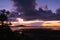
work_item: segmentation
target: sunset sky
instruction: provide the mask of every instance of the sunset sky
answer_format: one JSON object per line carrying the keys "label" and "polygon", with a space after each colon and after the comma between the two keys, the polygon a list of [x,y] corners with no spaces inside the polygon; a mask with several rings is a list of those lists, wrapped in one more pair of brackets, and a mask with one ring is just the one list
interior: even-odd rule
{"label": "sunset sky", "polygon": [[[30,26],[33,26],[34,25],[34,26],[49,26],[50,27],[50,26],[60,26],[60,21],[57,22],[57,20],[56,21],[53,20],[53,21],[44,21],[43,20],[41,21],[41,19],[39,18],[40,15],[36,15],[36,14],[34,14],[35,12],[33,11],[31,14],[30,11],[26,11],[27,13],[30,13],[31,15],[28,14],[29,16],[26,17],[26,13],[25,13],[22,15],[23,16],[22,19],[20,19],[18,18],[18,22],[12,22],[12,26],[15,26],[15,25],[28,25],[29,26],[30,25]],[[52,10],[52,12],[55,12],[56,9],[60,8],[60,0],[36,0],[37,5],[36,6],[38,8],[42,6],[46,6],[47,5],[48,6],[48,10]],[[0,0],[0,11],[1,9],[6,9],[6,10],[12,11],[14,9],[13,6],[14,5],[13,2],[11,0]],[[56,18],[56,19],[60,19],[60,15],[59,16],[58,15],[56,17],[51,17],[50,15],[47,15],[47,16],[50,16],[50,17],[47,17],[45,18],[46,15],[45,15],[45,12],[44,15],[41,16],[42,17],[42,19],[44,18],[45,20],[46,18],[50,19],[49,18]],[[25,19],[29,19],[31,18],[34,19],[34,20],[31,21],[24,21],[23,18]],[[23,4],[23,2],[21,4],[23,4],[22,8],[24,8],[26,5]],[[35,20],[35,16],[37,19],[40,19],[40,20]],[[30,8],[28,6],[26,8]],[[21,0],[17,1],[18,2]],[[24,1],[26,3],[25,0]],[[23,10],[25,12],[25,10]],[[23,15],[25,15],[24,17]],[[58,16],[58,18],[56,18]],[[20,8],[20,6],[19,7]],[[23,7],[23,6],[25,6]],[[31,16],[31,15],[33,15]],[[56,28],[54,30],[56,29]],[[30,2],[30,1],[29,1]],[[16,2],[15,2],[16,3]],[[28,3],[27,3],[28,4]],[[32,3],[33,4],[33,3]],[[20,5],[20,4],[19,5]],[[33,7],[32,8],[33,8]],[[40,13],[39,13],[40,14]],[[52,14],[51,14],[52,15]],[[45,15],[45,16],[44,16]],[[43,16],[44,16],[44,17]],[[24,18],[25,17],[25,18]]]}
{"label": "sunset sky", "polygon": [[[53,10],[54,13],[56,9],[60,7],[60,0],[36,0],[36,3],[40,6],[48,5],[47,6],[49,7],[47,8]],[[0,0],[0,9],[4,9],[11,10],[13,7],[12,1],[10,0]]]}

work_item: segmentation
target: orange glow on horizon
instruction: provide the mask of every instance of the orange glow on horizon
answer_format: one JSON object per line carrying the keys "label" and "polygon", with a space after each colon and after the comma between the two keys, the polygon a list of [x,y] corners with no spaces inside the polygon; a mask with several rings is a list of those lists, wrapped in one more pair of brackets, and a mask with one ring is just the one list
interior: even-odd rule
{"label": "orange glow on horizon", "polygon": [[19,21],[15,22],[11,22],[12,24],[12,26],[19,25],[25,25],[28,24],[26,25],[33,23],[40,22],[44,22],[42,20],[38,20],[28,21],[24,21],[23,19],[19,18],[16,19]]}
{"label": "orange glow on horizon", "polygon": [[18,22],[21,24],[28,24],[38,22],[44,22],[40,20],[39,20],[27,21],[22,20],[24,19],[17,18]]}
{"label": "orange glow on horizon", "polygon": [[52,26],[50,27],[55,26],[60,26],[60,21],[55,20],[57,21],[47,21],[39,20],[27,21],[22,20],[24,19],[18,18],[16,19],[19,21],[15,22],[11,22],[12,24],[12,26],[21,25],[28,25],[29,24],[30,25],[32,23],[42,22],[41,25],[37,25],[40,26],[42,26],[47,27],[48,25],[48,27]]}
{"label": "orange glow on horizon", "polygon": [[45,22],[41,25],[46,27],[47,26],[60,26],[60,21],[45,21]]}

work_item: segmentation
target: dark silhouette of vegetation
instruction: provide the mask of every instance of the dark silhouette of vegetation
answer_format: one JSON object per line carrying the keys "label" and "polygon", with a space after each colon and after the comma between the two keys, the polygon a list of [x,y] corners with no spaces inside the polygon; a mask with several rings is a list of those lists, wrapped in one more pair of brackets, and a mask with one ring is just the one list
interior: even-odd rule
{"label": "dark silhouette of vegetation", "polygon": [[[7,17],[10,12],[5,10],[5,9],[1,10],[0,11],[0,23],[1,21],[0,30],[0,40],[19,40],[19,38],[15,35],[19,35],[18,34],[14,34],[16,33],[11,31],[13,30],[11,30],[9,25],[8,24],[8,17]],[[4,23],[5,22],[7,23]]]}
{"label": "dark silhouette of vegetation", "polygon": [[7,22],[8,21],[8,17],[6,16],[11,12],[4,10],[6,9],[4,9],[0,11],[0,19],[1,25],[4,25],[4,21]]}

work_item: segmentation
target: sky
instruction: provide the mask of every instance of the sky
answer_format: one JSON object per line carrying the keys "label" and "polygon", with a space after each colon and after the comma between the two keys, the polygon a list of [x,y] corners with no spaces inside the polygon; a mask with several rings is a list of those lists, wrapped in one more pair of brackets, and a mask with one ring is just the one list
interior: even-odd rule
{"label": "sky", "polygon": [[38,5],[42,6],[47,5],[49,10],[52,10],[54,13],[57,8],[60,8],[60,0],[37,0]]}
{"label": "sky", "polygon": [[[56,9],[60,7],[60,0],[36,0],[36,4],[37,2],[38,6],[42,6],[47,5],[49,10],[52,10],[54,13]],[[11,0],[0,0],[0,9],[6,9],[11,11],[13,7],[13,5]]]}
{"label": "sky", "polygon": [[2,9],[11,10],[13,5],[11,4],[13,3],[9,0],[0,0],[0,9]]}
{"label": "sky", "polygon": [[[49,10],[52,10],[54,13],[56,9],[60,7],[60,0],[36,0],[36,4],[37,2],[38,6],[42,6],[47,5]],[[11,11],[13,7],[13,4],[11,0],[0,0],[0,9],[6,9]]]}

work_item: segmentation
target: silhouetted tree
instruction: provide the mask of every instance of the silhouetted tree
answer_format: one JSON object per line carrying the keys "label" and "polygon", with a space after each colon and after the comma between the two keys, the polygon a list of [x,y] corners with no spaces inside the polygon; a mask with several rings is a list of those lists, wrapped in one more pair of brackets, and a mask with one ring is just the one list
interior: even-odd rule
{"label": "silhouetted tree", "polygon": [[5,25],[4,22],[5,21],[9,22],[8,21],[8,17],[7,17],[10,12],[5,10],[4,8],[2,11],[1,9],[0,16],[0,21],[2,25],[0,27],[0,40],[18,40],[18,38],[15,34],[15,33],[11,31],[13,30],[11,30],[9,25],[6,23]]}
{"label": "silhouetted tree", "polygon": [[4,8],[2,11],[1,9],[0,16],[0,21],[2,25],[4,25],[4,21],[8,22],[6,21],[8,21],[7,15],[11,12],[5,10]]}

